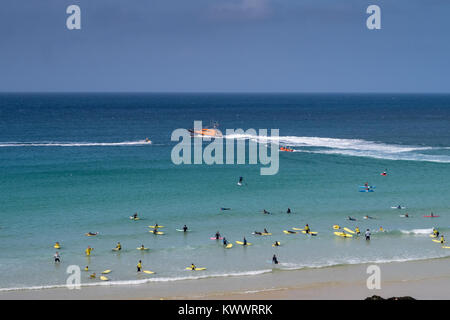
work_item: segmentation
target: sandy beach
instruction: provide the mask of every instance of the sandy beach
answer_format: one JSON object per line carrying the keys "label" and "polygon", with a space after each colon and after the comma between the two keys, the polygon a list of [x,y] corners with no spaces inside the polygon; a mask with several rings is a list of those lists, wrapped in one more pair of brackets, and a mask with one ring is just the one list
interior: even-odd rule
{"label": "sandy beach", "polygon": [[83,287],[79,290],[70,290],[65,288],[9,291],[0,293],[0,299],[154,299],[267,299],[363,299],[369,296],[378,295],[385,298],[393,296],[411,296],[417,299],[450,299],[450,279],[449,258],[379,264],[381,271],[381,290],[369,290],[366,285],[368,264],[329,267],[325,268],[284,271],[276,271],[271,273],[252,276],[242,276],[166,282],[156,282],[139,285],[114,285]]}

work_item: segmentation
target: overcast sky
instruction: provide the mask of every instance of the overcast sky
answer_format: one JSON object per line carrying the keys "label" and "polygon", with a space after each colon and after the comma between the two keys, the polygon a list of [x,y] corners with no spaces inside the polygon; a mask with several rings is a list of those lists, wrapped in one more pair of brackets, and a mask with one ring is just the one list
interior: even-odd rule
{"label": "overcast sky", "polygon": [[[0,5],[0,91],[57,91],[222,92],[450,92],[450,0],[444,0],[212,0],[1,0]],[[382,30],[368,30],[366,26],[366,8],[372,4],[380,5],[382,12]],[[66,27],[66,7],[74,3],[81,7],[82,29],[69,31]]]}

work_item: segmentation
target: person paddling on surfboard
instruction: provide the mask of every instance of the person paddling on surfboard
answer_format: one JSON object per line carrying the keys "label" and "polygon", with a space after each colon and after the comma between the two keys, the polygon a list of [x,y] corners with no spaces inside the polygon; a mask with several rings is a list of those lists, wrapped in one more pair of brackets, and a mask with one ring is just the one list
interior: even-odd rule
{"label": "person paddling on surfboard", "polygon": [[265,227],[264,229],[264,233],[269,233]]}
{"label": "person paddling on surfboard", "polygon": [[263,213],[266,214],[270,214],[270,212],[266,211],[268,210],[263,209]]}
{"label": "person paddling on surfboard", "polygon": [[276,255],[274,254],[272,258],[272,263],[277,264],[278,264],[278,261]]}
{"label": "person paddling on surfboard", "polygon": [[137,211],[134,215],[133,213],[133,219],[137,219],[138,217]]}
{"label": "person paddling on surfboard", "polygon": [[274,244],[274,246],[279,246],[280,244],[277,240]]}
{"label": "person paddling on surfboard", "polygon": [[258,235],[262,235],[262,233],[257,231],[254,231],[254,234]]}
{"label": "person paddling on surfboard", "polygon": [[433,233],[436,238],[439,236],[439,231],[437,229],[433,228]]}
{"label": "person paddling on surfboard", "polygon": [[225,246],[229,243],[228,242],[224,236],[223,238],[223,246]]}
{"label": "person paddling on surfboard", "polygon": [[119,241],[116,246],[116,250],[121,250],[122,246],[121,248],[121,245]]}

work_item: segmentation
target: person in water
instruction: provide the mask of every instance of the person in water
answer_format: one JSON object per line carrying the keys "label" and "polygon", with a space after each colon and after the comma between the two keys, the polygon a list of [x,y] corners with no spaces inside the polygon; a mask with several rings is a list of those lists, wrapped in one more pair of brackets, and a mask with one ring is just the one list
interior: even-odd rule
{"label": "person in water", "polygon": [[348,220],[352,221],[356,221],[356,219],[352,217],[348,216]]}
{"label": "person in water", "polygon": [[380,232],[384,232],[384,230],[382,226],[380,226],[379,230]]}
{"label": "person in water", "polygon": [[371,234],[369,229],[367,229],[365,233],[365,238],[366,240],[370,240]]}
{"label": "person in water", "polygon": [[263,212],[265,214],[270,214],[270,212],[268,212],[268,211],[264,209]]}
{"label": "person in water", "polygon": [[95,272],[91,274],[90,277],[91,278],[96,278],[96,273]]}
{"label": "person in water", "polygon": [[291,213],[291,209],[289,207],[287,210],[287,214],[290,214]]}
{"label": "person in water", "polygon": [[405,217],[407,217],[408,219],[409,215],[408,213],[407,213],[405,213]]}
{"label": "person in water", "polygon": [[434,217],[434,215],[432,211],[430,215],[432,217]]}
{"label": "person in water", "polygon": [[243,239],[243,244],[244,246],[247,245],[247,241],[245,237]]}
{"label": "person in water", "polygon": [[143,244],[141,246],[141,250],[144,250],[145,248]]}
{"label": "person in water", "polygon": [[264,233],[269,233],[265,227],[264,229]]}
{"label": "person in water", "polygon": [[439,231],[437,229],[433,228],[433,233],[436,238],[439,236]]}
{"label": "person in water", "polygon": [[137,212],[133,214],[133,219],[137,219],[138,217],[138,216]]}
{"label": "person in water", "polygon": [[360,231],[359,227],[356,227],[355,230],[356,234],[359,235],[360,235]]}
{"label": "person in water", "polygon": [[118,242],[116,246],[117,251],[118,250],[121,250],[122,248],[120,242]]}
{"label": "person in water", "polygon": [[86,255],[89,256],[90,256],[91,252],[93,249],[93,247],[92,249],[89,245],[88,247],[85,251]]}
{"label": "person in water", "polygon": [[306,224],[304,230],[306,234],[309,234],[310,232],[310,228],[308,224]]}
{"label": "person in water", "polygon": [[399,205],[398,204],[397,209],[402,209],[401,205]]}
{"label": "person in water", "polygon": [[444,237],[445,236],[441,235],[440,243],[443,244],[445,241]]}
{"label": "person in water", "polygon": [[195,270],[196,268],[196,267],[192,262],[191,266],[191,270]]}
{"label": "person in water", "polygon": [[218,230],[215,235],[216,240],[219,240],[220,238],[220,234]]}
{"label": "person in water", "polygon": [[58,252],[57,251],[54,255],[54,261],[55,263],[59,263],[60,261],[60,256]]}
{"label": "person in water", "polygon": [[224,236],[223,238],[223,245],[226,246],[227,246],[228,242]]}
{"label": "person in water", "polygon": [[184,225],[183,230],[185,232],[187,232],[188,229],[186,225]]}
{"label": "person in water", "polygon": [[89,267],[87,265],[84,269],[84,271],[89,271]]}
{"label": "person in water", "polygon": [[274,246],[280,246],[280,244],[277,240],[274,244]]}
{"label": "person in water", "polygon": [[242,185],[243,181],[243,177],[241,177],[243,176],[239,177],[238,185]]}
{"label": "person in water", "polygon": [[139,260],[137,266],[137,272],[141,272],[142,266],[142,262],[143,261]]}
{"label": "person in water", "polygon": [[274,254],[272,258],[272,263],[277,264],[278,264],[278,261],[276,255]]}
{"label": "person in water", "polygon": [[262,233],[257,231],[254,231],[254,234],[258,235],[262,235]]}

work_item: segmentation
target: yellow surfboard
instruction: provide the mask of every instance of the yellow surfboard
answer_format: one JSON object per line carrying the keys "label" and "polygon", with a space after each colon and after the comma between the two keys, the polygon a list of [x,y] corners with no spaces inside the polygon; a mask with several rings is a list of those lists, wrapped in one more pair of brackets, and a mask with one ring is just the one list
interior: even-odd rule
{"label": "yellow surfboard", "polygon": [[108,270],[105,270],[101,273],[103,274],[107,274],[111,272],[113,270],[106,269]]}
{"label": "yellow surfboard", "polygon": [[335,230],[340,229],[340,226],[338,225],[333,225],[333,229],[337,229]]}
{"label": "yellow surfboard", "polygon": [[143,270],[143,273],[150,274],[154,274],[155,272],[147,270]]}
{"label": "yellow surfboard", "polygon": [[[281,244],[282,243],[277,241],[279,247],[281,245]],[[274,244],[272,244],[272,247],[278,247]]]}
{"label": "yellow surfboard", "polygon": [[437,236],[434,234],[433,234],[428,235],[432,238],[436,238]]}
{"label": "yellow surfboard", "polygon": [[345,234],[341,232],[334,232],[335,235],[346,238],[348,237],[349,238],[354,237],[350,234]]}
{"label": "yellow surfboard", "polygon": [[140,250],[149,250],[149,248],[146,248],[138,247],[135,249]]}
{"label": "yellow surfboard", "polygon": [[191,267],[187,267],[184,269],[194,271],[202,271],[207,269],[202,267],[203,268],[198,268],[192,269]]}
{"label": "yellow surfboard", "polygon": [[442,246],[442,248],[446,249],[450,249],[450,246]]}
{"label": "yellow surfboard", "polygon": [[343,229],[348,232],[352,234],[354,234],[356,233],[352,230],[346,227],[343,228]]}
{"label": "yellow surfboard", "polygon": [[158,225],[157,227],[155,226],[150,225],[149,227],[148,225],[148,227],[156,229],[159,228],[164,228],[164,226],[162,226]]}
{"label": "yellow surfboard", "polygon": [[108,281],[110,279],[105,276],[100,276],[100,280],[104,281]]}
{"label": "yellow surfboard", "polygon": [[232,248],[233,246],[234,245],[230,243],[226,245],[225,248],[228,249]]}
{"label": "yellow surfboard", "polygon": [[297,228],[295,227],[291,229],[295,230],[302,231],[305,229],[303,228]]}
{"label": "yellow surfboard", "polygon": [[[437,243],[441,243],[441,241],[440,240],[432,239],[432,241]],[[442,242],[445,243],[445,240]]]}
{"label": "yellow surfboard", "polygon": [[[244,243],[240,241],[236,241],[237,244],[244,245]],[[247,245],[252,245],[252,243],[247,242],[246,246]]]}
{"label": "yellow surfboard", "polygon": [[[317,235],[317,232],[312,232],[311,230],[308,234],[315,235]],[[307,234],[307,233],[306,231],[302,231],[303,234]]]}
{"label": "yellow surfboard", "polygon": [[260,235],[267,236],[272,235],[272,233],[263,233]]}
{"label": "yellow surfboard", "polygon": [[165,233],[163,232],[157,231],[155,232],[152,230],[151,230],[148,232],[158,235],[162,235]]}

